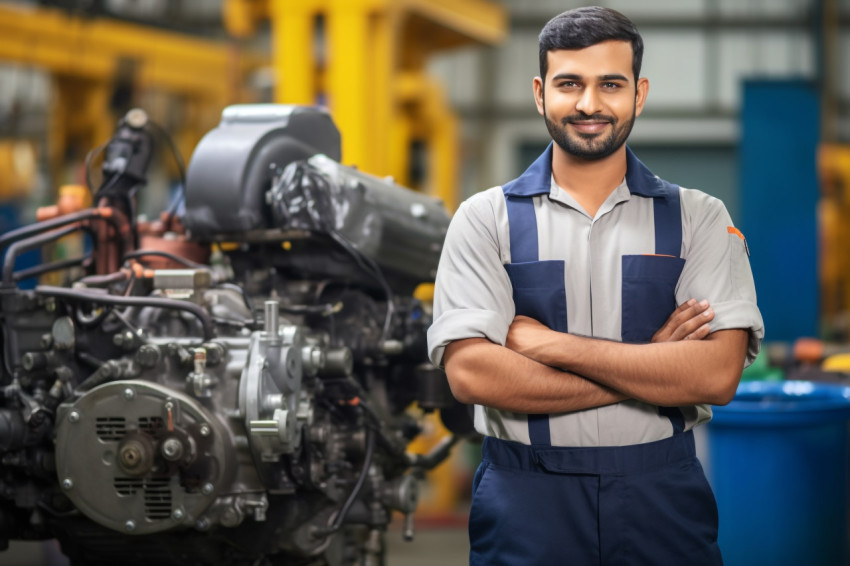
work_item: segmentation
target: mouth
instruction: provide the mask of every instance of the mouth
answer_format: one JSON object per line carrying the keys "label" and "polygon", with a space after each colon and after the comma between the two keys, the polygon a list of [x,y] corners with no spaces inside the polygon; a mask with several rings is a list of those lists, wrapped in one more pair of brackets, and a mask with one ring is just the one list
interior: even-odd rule
{"label": "mouth", "polygon": [[610,123],[609,121],[570,121],[569,124],[580,133],[585,134],[594,134],[602,132]]}

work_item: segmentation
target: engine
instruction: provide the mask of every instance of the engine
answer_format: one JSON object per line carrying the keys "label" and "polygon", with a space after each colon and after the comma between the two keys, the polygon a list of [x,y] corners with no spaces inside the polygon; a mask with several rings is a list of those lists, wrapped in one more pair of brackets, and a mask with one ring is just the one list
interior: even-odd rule
{"label": "engine", "polygon": [[[422,473],[442,461],[458,438],[472,432],[469,411],[452,400],[443,372],[428,363],[425,346],[429,307],[413,297],[418,286],[433,280],[449,217],[437,200],[339,164],[340,135],[327,113],[317,108],[274,105],[244,105],[225,108],[220,124],[198,144],[186,173],[184,194],[154,222],[137,218],[136,194],[146,186],[146,172],[162,132],[138,109],[124,117],[103,152],[102,178],[91,207],[58,206],[44,212],[40,221],[0,236],[4,256],[0,300],[3,351],[0,372],[0,542],[57,538],[73,564],[383,565],[383,537],[395,511],[404,515],[404,536],[410,537]],[[409,408],[414,403],[426,411],[437,410],[453,434],[426,456],[410,454],[405,448],[421,431],[421,416]],[[73,237],[82,242],[80,255],[16,270],[17,256]]]}

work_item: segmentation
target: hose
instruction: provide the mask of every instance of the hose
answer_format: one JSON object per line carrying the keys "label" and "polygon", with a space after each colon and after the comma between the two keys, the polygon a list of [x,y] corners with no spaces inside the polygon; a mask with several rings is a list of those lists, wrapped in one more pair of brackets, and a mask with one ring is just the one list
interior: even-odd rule
{"label": "hose", "polygon": [[172,299],[155,297],[116,296],[104,293],[50,286],[40,285],[35,288],[35,292],[40,295],[51,296],[70,301],[85,302],[116,306],[134,306],[170,309],[188,312],[196,317],[201,324],[203,329],[204,341],[210,341],[214,336],[214,325],[207,311],[194,303]]}
{"label": "hose", "polygon": [[77,223],[70,226],[19,240],[10,245],[4,259],[2,273],[2,286],[14,285],[14,268],[17,257],[20,253],[32,250],[59,239],[81,229]]}

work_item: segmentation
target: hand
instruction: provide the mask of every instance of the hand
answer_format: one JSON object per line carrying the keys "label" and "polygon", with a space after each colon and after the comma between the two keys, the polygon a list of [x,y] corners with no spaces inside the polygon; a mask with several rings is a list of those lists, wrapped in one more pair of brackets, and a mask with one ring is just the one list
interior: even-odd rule
{"label": "hand", "polygon": [[545,363],[540,357],[545,349],[545,342],[548,335],[553,332],[547,326],[532,318],[524,316],[516,316],[513,321],[509,329],[505,346],[509,349],[530,358],[540,362]]}
{"label": "hand", "polygon": [[710,333],[709,323],[714,317],[714,311],[706,300],[698,302],[694,299],[690,299],[674,311],[665,323],[653,336],[651,340],[652,343],[686,340],[700,340],[706,337]]}

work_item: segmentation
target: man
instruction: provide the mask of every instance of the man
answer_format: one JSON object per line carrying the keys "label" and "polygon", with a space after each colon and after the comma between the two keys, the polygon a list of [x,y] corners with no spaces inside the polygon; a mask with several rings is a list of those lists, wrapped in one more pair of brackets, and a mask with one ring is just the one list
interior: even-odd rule
{"label": "man", "polygon": [[706,194],[672,185],[652,175],[624,144],[646,100],[650,83],[640,76],[643,41],[631,21],[614,10],[588,6],[554,17],[540,33],[540,76],[533,80],[534,99],[554,142],[519,179],[468,198],[453,218],[437,274],[434,321],[428,335],[431,360],[445,367],[453,393],[462,402],[475,404],[476,429],[484,435],[483,460],[474,480],[469,524],[472,565],[640,564],[644,565],[719,564],[716,503],[694,452],[693,427],[711,419],[708,404],[726,404],[733,398],[744,365],[757,355],[763,331],[743,235],[733,225],[722,203]]}

